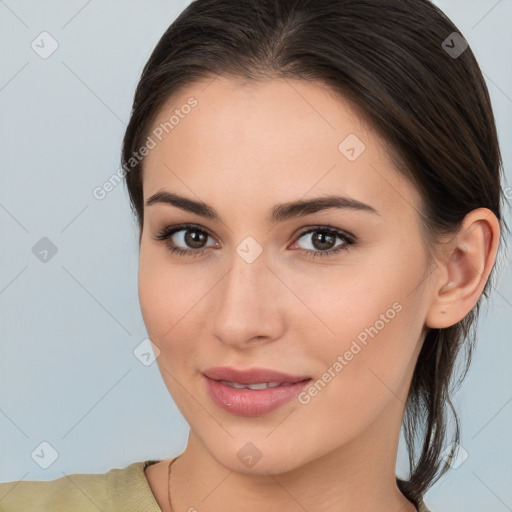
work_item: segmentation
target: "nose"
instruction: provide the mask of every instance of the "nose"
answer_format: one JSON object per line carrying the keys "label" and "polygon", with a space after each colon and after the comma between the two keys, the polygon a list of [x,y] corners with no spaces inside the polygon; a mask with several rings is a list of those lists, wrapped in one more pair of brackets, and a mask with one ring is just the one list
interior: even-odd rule
{"label": "nose", "polygon": [[284,294],[289,293],[286,288],[276,275],[276,270],[270,267],[263,251],[254,261],[249,262],[235,252],[231,260],[231,268],[224,276],[216,287],[212,299],[215,305],[212,309],[213,313],[213,335],[227,345],[240,350],[256,344],[268,343],[281,337],[283,332],[286,314],[284,310]]}

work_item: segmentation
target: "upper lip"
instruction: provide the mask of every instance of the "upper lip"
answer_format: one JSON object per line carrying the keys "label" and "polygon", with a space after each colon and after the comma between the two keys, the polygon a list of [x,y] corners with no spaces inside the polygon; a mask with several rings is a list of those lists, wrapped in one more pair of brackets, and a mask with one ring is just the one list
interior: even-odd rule
{"label": "upper lip", "polygon": [[224,380],[242,384],[252,384],[273,382],[284,383],[294,383],[309,379],[309,376],[296,376],[269,369],[262,368],[238,369],[231,367],[211,367],[202,373],[207,377],[214,380]]}

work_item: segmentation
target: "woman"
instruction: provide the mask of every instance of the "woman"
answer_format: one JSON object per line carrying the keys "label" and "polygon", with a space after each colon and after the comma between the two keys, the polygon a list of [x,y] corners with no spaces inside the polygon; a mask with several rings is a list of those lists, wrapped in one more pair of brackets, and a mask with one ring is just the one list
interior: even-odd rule
{"label": "woman", "polygon": [[[475,57],[454,25],[428,0],[257,0],[197,0],[189,5],[161,38],[141,75],[123,145],[123,166],[132,207],[138,221],[140,250],[139,295],[142,313],[166,386],[191,428],[186,450],[167,460],[137,462],[101,475],[76,474],[49,482],[14,482],[0,485],[1,510],[39,510],[252,511],[336,510],[429,511],[422,497],[457,455],[459,423],[452,439],[446,432],[447,408],[452,408],[449,392],[454,365],[461,348],[471,349],[470,329],[477,317],[481,298],[488,291],[502,233],[500,172],[501,159],[489,96]],[[399,433],[403,423],[412,464],[408,481],[395,477]],[[415,438],[423,436],[419,456],[415,456]]]}

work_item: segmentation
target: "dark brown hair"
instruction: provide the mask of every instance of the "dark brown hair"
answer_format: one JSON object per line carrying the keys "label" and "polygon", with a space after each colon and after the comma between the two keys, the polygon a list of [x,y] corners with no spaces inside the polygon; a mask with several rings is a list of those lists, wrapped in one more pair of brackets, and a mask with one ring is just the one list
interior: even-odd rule
{"label": "dark brown hair", "polygon": [[[327,85],[353,104],[361,116],[376,129],[387,145],[397,168],[417,186],[423,200],[421,215],[428,247],[434,246],[442,234],[455,234],[467,212],[483,206],[494,213],[503,226],[500,203],[505,199],[501,184],[502,164],[493,114],[487,88],[474,55],[469,47],[459,55],[449,54],[448,48],[462,49],[463,37],[453,39],[453,33],[461,34],[452,22],[429,0],[197,0],[189,5],[164,33],[145,66],[135,93],[131,117],[123,140],[122,161],[131,204],[139,225],[139,245],[143,224],[143,159],[139,162],[132,158],[143,145],[156,116],[170,97],[196,81],[218,75],[237,77],[251,81],[282,77],[316,81]],[[459,419],[450,400],[452,377],[458,352],[464,345],[467,356],[463,374],[457,382],[459,387],[470,365],[480,301],[463,320],[446,329],[430,329],[423,344],[414,373],[405,410],[403,428],[409,454],[410,476],[408,480],[396,479],[400,491],[417,505],[423,495],[450,467],[441,455],[446,445],[446,427],[448,407],[454,415],[455,431],[451,441],[458,443],[460,439]],[[416,456],[418,432],[422,433],[420,455]],[[489,278],[482,293],[488,298]]]}

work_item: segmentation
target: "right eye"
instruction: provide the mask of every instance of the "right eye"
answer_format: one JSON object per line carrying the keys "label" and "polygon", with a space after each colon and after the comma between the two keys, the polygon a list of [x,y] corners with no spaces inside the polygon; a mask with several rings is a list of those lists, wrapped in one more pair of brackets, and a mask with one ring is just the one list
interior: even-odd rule
{"label": "right eye", "polygon": [[[158,241],[163,241],[170,252],[175,253],[181,256],[190,256],[195,257],[203,255],[207,246],[203,244],[211,235],[201,227],[191,224],[183,224],[176,226],[168,226],[158,233],[154,239]],[[219,246],[218,242],[214,242],[212,246],[217,247]]]}

